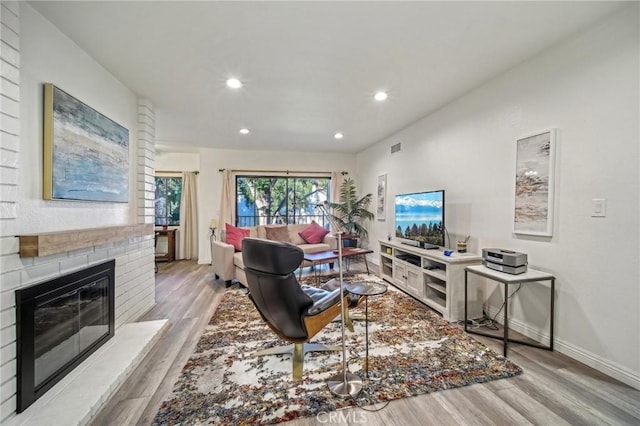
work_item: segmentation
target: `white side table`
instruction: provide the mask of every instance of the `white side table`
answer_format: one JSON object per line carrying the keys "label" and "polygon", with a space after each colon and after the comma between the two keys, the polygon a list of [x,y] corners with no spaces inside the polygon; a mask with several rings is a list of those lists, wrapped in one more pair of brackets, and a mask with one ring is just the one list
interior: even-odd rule
{"label": "white side table", "polygon": [[[465,277],[464,330],[469,333],[494,338],[500,338],[499,336],[475,330],[468,329],[467,322],[467,308],[468,274],[470,273],[475,274],[503,284],[504,286],[504,316],[503,325],[504,329],[503,340],[503,355],[507,357],[508,342],[520,343],[529,346],[536,347],[553,351],[554,310],[555,302],[555,277],[551,274],[540,271],[529,269],[524,274],[514,275],[493,270],[482,265],[474,265],[465,268]],[[547,346],[541,344],[509,338],[508,311],[508,290],[510,285],[541,281],[550,281],[550,315],[549,345]]]}

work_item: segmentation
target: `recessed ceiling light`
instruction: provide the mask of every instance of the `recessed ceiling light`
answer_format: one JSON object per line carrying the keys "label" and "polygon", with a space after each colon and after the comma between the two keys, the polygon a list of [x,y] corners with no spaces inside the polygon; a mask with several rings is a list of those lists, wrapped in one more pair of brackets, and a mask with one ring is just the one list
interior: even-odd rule
{"label": "recessed ceiling light", "polygon": [[338,132],[336,134],[335,132],[334,138],[337,139],[341,139],[345,136],[342,133]]}
{"label": "recessed ceiling light", "polygon": [[377,101],[382,101],[386,100],[388,96],[386,92],[382,91],[378,91],[374,96],[374,99]]}
{"label": "recessed ceiling light", "polygon": [[245,135],[250,133],[250,130],[246,128],[241,128],[239,131],[239,133]]}
{"label": "recessed ceiling light", "polygon": [[240,88],[244,85],[243,84],[239,79],[233,78],[231,78],[226,81],[226,85],[231,88],[238,89],[236,88]]}

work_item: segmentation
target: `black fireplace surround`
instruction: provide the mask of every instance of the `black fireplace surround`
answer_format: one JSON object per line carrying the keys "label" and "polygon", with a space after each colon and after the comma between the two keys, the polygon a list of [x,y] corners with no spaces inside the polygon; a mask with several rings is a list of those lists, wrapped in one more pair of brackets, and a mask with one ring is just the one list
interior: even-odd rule
{"label": "black fireplace surround", "polygon": [[16,290],[17,362],[17,412],[20,413],[46,392],[114,335],[115,275],[115,260],[111,260],[43,283]]}

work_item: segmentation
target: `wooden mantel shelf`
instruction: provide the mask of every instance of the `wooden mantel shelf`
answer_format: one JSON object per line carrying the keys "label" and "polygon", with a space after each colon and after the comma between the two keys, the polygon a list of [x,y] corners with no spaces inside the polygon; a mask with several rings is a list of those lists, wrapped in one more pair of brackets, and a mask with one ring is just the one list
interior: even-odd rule
{"label": "wooden mantel shelf", "polygon": [[137,224],[133,225],[114,226],[99,228],[93,228],[77,230],[70,230],[18,236],[20,248],[20,257],[39,257],[120,241],[135,237],[150,235],[154,235],[154,228],[153,224]]}

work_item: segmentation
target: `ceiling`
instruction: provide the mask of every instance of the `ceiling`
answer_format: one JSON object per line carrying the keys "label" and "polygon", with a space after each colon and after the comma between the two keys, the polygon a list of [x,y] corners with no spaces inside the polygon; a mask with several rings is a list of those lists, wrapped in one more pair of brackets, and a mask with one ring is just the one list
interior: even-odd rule
{"label": "ceiling", "polygon": [[[186,151],[200,147],[232,149],[355,153],[387,137],[532,56],[609,15],[624,2],[400,2],[335,1],[317,2],[181,2],[164,1],[106,2],[84,1],[33,1],[29,3],[137,95],[151,100],[156,107],[156,140],[159,150]],[[235,76],[245,83],[242,89],[229,89],[224,81]],[[372,99],[377,90],[386,90],[389,98],[382,103]],[[252,132],[242,136],[238,131],[244,126]],[[345,134],[342,140],[333,139],[336,131]]]}

